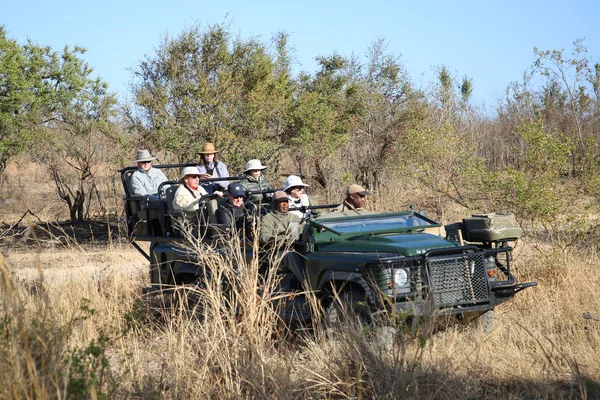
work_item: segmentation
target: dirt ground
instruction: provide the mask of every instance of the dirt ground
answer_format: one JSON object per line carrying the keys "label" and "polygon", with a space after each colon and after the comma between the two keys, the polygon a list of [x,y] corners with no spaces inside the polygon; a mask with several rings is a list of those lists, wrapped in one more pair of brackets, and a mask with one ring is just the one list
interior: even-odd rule
{"label": "dirt ground", "polygon": [[89,277],[100,279],[116,272],[144,280],[147,274],[148,261],[128,243],[116,217],[106,221],[86,221],[80,224],[35,222],[4,224],[0,225],[0,250],[4,255],[13,272],[18,278],[27,281],[42,281],[46,284],[57,285],[69,280],[76,280],[80,277]]}

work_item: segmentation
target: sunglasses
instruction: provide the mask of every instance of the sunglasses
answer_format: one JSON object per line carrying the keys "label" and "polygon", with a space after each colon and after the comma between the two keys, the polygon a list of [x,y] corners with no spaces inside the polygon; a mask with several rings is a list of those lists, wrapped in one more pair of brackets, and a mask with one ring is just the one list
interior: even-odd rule
{"label": "sunglasses", "polygon": [[189,177],[195,179],[200,179],[200,175],[186,175],[186,177]]}
{"label": "sunglasses", "polygon": [[242,195],[238,196],[231,196],[235,199],[241,199],[245,197]]}
{"label": "sunglasses", "polygon": [[147,164],[151,163],[151,161],[140,161],[141,164]]}

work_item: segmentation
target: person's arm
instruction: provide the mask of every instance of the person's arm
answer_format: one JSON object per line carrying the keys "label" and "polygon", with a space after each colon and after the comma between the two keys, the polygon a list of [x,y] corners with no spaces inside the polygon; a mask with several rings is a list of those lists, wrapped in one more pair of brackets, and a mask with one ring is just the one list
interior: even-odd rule
{"label": "person's arm", "polygon": [[191,193],[187,192],[186,188],[182,186],[177,191],[175,195],[174,202],[174,209],[186,212],[195,212],[199,207],[199,198],[197,199],[192,196]]}
{"label": "person's arm", "polygon": [[144,195],[148,194],[144,185],[141,179],[141,174],[136,171],[131,175],[130,182],[132,191],[132,195]]}
{"label": "person's arm", "polygon": [[261,221],[260,232],[260,241],[262,244],[266,244],[274,239],[275,220],[267,214]]}
{"label": "person's arm", "polygon": [[[263,176],[263,181],[261,185],[261,188],[264,190],[270,189],[272,188],[270,183],[268,179],[267,178]],[[271,202],[272,200],[273,193],[264,193],[263,196],[263,201],[267,202]]]}
{"label": "person's arm", "polygon": [[[219,177],[229,177],[229,174],[225,163],[221,162],[219,162],[216,169],[217,170],[217,174],[215,174]],[[218,181],[217,183],[222,189],[226,190],[230,181]]]}
{"label": "person's arm", "polygon": [[[168,180],[167,176],[166,176],[162,170],[157,168],[152,168],[154,169],[156,173],[156,177],[155,180],[157,184],[157,189],[158,191],[158,186],[160,186],[160,184]],[[165,188],[169,186],[171,185],[165,185]]]}
{"label": "person's arm", "polygon": [[231,226],[231,214],[228,208],[222,205],[217,209],[217,219],[218,223],[223,225],[227,228]]}

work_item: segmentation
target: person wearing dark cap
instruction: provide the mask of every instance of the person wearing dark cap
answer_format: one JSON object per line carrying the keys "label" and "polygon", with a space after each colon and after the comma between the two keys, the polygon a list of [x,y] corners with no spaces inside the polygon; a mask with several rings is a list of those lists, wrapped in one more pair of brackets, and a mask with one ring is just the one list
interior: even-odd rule
{"label": "person wearing dark cap", "polygon": [[264,245],[271,245],[280,246],[284,244],[286,239],[290,238],[295,239],[301,219],[296,215],[288,212],[289,207],[288,196],[284,191],[275,191],[272,202],[274,210],[263,217],[261,222],[260,231],[260,242]]}
{"label": "person wearing dark cap", "polygon": [[235,223],[235,228],[239,230],[244,228],[244,225],[246,213],[243,205],[246,192],[240,182],[231,182],[227,188],[227,195],[228,199],[218,207],[216,214],[218,223],[223,225],[226,227],[232,227]]}
{"label": "person wearing dark cap", "polygon": [[364,207],[365,202],[365,198],[368,194],[369,196],[369,192],[361,186],[357,184],[353,184],[348,186],[346,190],[346,196],[342,204],[341,204],[336,208],[332,211],[367,211]]}

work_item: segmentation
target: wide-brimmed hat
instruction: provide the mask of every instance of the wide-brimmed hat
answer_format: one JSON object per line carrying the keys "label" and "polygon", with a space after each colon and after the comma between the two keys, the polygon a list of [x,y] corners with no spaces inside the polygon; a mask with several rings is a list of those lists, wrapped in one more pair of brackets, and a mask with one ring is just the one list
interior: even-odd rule
{"label": "wide-brimmed hat", "polygon": [[242,185],[238,182],[233,182],[228,185],[227,190],[228,193],[235,198],[240,196],[244,196],[246,195],[246,191]]}
{"label": "wide-brimmed hat", "polygon": [[299,186],[306,187],[310,186],[308,184],[304,184],[299,176],[293,175],[291,175],[287,177],[285,184],[284,191],[286,191],[290,188]]}
{"label": "wide-brimmed hat", "polygon": [[247,162],[244,172],[247,172],[251,170],[263,170],[267,168],[267,166],[262,165],[260,160],[256,159],[252,159]]}
{"label": "wide-brimmed hat", "polygon": [[146,161],[150,161],[157,160],[155,159],[157,158],[152,156],[149,150],[146,149],[136,150],[136,159],[132,161],[134,163]]}
{"label": "wide-brimmed hat", "polygon": [[285,201],[288,201],[288,195],[283,191],[276,191],[273,196],[272,201],[273,204],[278,204]]}
{"label": "wide-brimmed hat", "polygon": [[197,166],[186,166],[188,167],[184,167],[181,171],[181,177],[182,181],[183,179],[186,175],[202,175],[200,172],[200,171]]}
{"label": "wide-brimmed hat", "polygon": [[370,192],[361,186],[357,184],[352,184],[347,188],[346,193],[348,195],[357,193],[363,196],[369,195]]}
{"label": "wide-brimmed hat", "polygon": [[196,154],[215,154],[219,152],[215,149],[215,148],[214,144],[209,142],[203,144],[202,149],[201,151]]}

